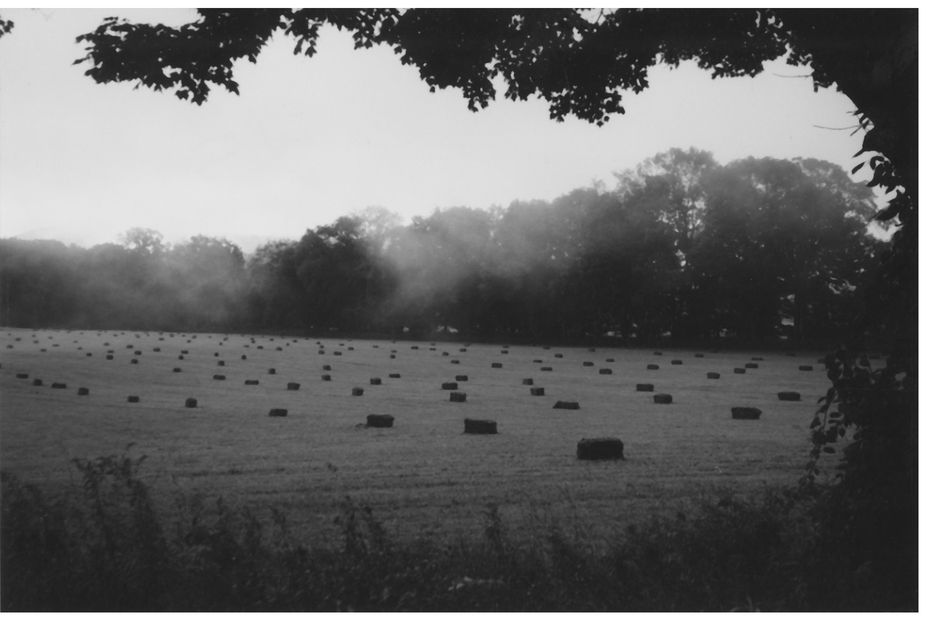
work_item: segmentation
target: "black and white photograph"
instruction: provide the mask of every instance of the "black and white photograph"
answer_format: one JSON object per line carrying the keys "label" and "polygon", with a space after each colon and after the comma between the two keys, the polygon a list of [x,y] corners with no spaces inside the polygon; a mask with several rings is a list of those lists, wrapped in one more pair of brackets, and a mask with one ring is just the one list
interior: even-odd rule
{"label": "black and white photograph", "polygon": [[919,608],[918,359],[918,7],[908,2],[893,8],[828,7],[456,8],[0,8],[0,612],[917,612]]}

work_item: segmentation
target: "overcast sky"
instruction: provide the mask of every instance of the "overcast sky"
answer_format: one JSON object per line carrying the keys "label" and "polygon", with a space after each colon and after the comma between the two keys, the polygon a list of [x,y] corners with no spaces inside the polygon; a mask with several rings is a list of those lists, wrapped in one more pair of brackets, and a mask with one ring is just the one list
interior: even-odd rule
{"label": "overcast sky", "polygon": [[377,204],[406,217],[429,214],[435,207],[507,205],[515,199],[550,199],[598,180],[613,187],[613,174],[671,147],[695,147],[711,151],[721,163],[748,156],[813,157],[832,161],[850,170],[863,135],[817,127],[846,127],[854,123],[852,102],[832,89],[814,93],[809,79],[782,77],[802,74],[804,70],[778,63],[756,78],[714,80],[693,66],[651,71],[651,88],[623,100],[628,113],[599,128],[578,120],[550,121],[545,103],[497,101],[480,113],[469,112],[458,90],[430,94],[413,68],[403,66],[389,49],[353,50],[350,35],[324,30],[314,59],[292,56],[293,42],[279,36],[256,62],[238,65],[239,97],[216,89],[203,107],[126,84],[100,86],[82,74],[86,67],[71,65],[83,52],[74,39],[112,14],[176,25],[194,17],[192,11],[3,10],[2,15],[15,21],[13,33],[0,38],[0,237],[54,238],[86,245],[116,240],[128,227],[141,226],[160,230],[170,242],[198,234],[227,237],[248,251],[269,238],[298,238],[307,229]]}

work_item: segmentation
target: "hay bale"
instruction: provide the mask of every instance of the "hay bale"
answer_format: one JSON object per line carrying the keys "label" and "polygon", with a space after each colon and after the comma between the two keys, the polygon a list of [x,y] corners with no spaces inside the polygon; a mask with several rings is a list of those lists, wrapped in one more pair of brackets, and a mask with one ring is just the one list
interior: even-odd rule
{"label": "hay bale", "polygon": [[219,353],[218,352],[214,352],[214,357],[219,357]]}
{"label": "hay bale", "polygon": [[758,420],[761,414],[761,410],[754,407],[732,407],[731,410],[733,419],[744,420]]}
{"label": "hay bale", "polygon": [[330,381],[332,380],[332,376],[329,374],[324,374],[321,376],[321,380],[324,381]]}
{"label": "hay bale", "polygon": [[138,350],[134,352],[135,357],[136,356],[141,356],[142,354],[143,353],[139,350]]}
{"label": "hay bale", "polygon": [[273,408],[269,410],[269,417],[286,417],[288,414],[288,410],[284,408]]}
{"label": "hay bale", "polygon": [[530,390],[530,395],[535,396],[544,396],[545,394],[545,388],[543,387],[531,387]]}
{"label": "hay bale", "polygon": [[136,403],[140,402],[140,397],[136,395],[131,395],[127,397],[127,402],[132,403]]}
{"label": "hay bale", "polygon": [[[178,355],[178,360],[184,360],[185,358],[185,356],[183,355]],[[112,359],[110,356],[108,359]]]}
{"label": "hay bale", "polygon": [[325,365],[323,365],[322,369],[325,371],[331,371],[332,369],[331,365],[327,364]]}
{"label": "hay bale", "polygon": [[339,351],[336,351],[332,354],[335,356],[340,356],[343,354]]}
{"label": "hay bale", "polygon": [[603,438],[581,439],[577,445],[577,458],[581,460],[624,460],[624,443],[618,438],[607,437]]}
{"label": "hay bale", "polygon": [[391,373],[387,376],[390,378],[397,379],[401,378],[401,374],[399,373]]}
{"label": "hay bale", "polygon": [[289,391],[296,391],[300,389],[300,384],[296,382],[288,382],[286,388]]}
{"label": "hay bale", "polygon": [[410,346],[411,350],[418,350],[419,348],[419,346],[415,345]]}
{"label": "hay bale", "polygon": [[114,356],[110,354],[111,355],[106,355],[105,359],[108,360],[113,360],[114,358]]}
{"label": "hay bale", "polygon": [[694,356],[696,358],[704,358],[704,354],[702,353],[695,353]]}
{"label": "hay bale", "polygon": [[88,357],[92,357],[94,355],[90,352],[89,352],[85,354],[87,358]]}
{"label": "hay bale", "polygon": [[244,382],[245,385],[251,386],[255,385],[259,385],[259,380],[253,379],[246,379]]}
{"label": "hay bale", "polygon": [[672,395],[664,393],[653,394],[653,402],[656,404],[672,404]]}
{"label": "hay bale", "polygon": [[522,380],[522,384],[525,385],[530,386],[534,385],[534,382],[532,378],[525,378]]}
{"label": "hay bale", "polygon": [[655,364],[647,364],[646,369],[649,370],[659,370],[659,365]]}
{"label": "hay bale", "polygon": [[195,398],[187,398],[185,402],[185,407],[188,408],[196,408],[198,403],[197,399]]}
{"label": "hay bale", "polygon": [[758,369],[759,367],[757,363],[749,362],[745,364],[745,368],[748,369]]}
{"label": "hay bale", "polygon": [[245,360],[247,360],[247,355],[244,354],[240,356],[240,359],[244,361]]}
{"label": "hay bale", "polygon": [[138,364],[138,359],[133,358],[133,359],[130,360],[130,364]]}
{"label": "hay bale", "polygon": [[29,378],[29,374],[27,373],[17,373],[16,376],[17,379],[27,379]]}
{"label": "hay bale", "polygon": [[215,380],[217,380],[221,381],[226,379],[226,376],[221,374],[214,374],[212,378]]}
{"label": "hay bale", "polygon": [[751,357],[751,360],[754,361],[762,361],[765,359],[762,357]]}
{"label": "hay bale", "polygon": [[363,388],[357,387],[353,387],[351,392],[352,396],[361,396],[365,393],[364,392]]}
{"label": "hay bale", "polygon": [[660,351],[654,351],[652,355],[661,356],[664,354]]}
{"label": "hay bale", "polygon": [[644,383],[637,383],[636,386],[636,391],[641,392],[653,392],[654,388],[654,384]]}
{"label": "hay bale", "polygon": [[800,393],[793,391],[782,391],[778,393],[778,399],[781,401],[799,401],[801,398]]}
{"label": "hay bale", "polygon": [[720,373],[714,372],[708,372],[707,374],[707,378],[710,379],[720,379]]}
{"label": "hay bale", "polygon": [[548,366],[544,366],[540,368],[540,371],[545,372],[553,372],[553,368]]}
{"label": "hay bale", "polygon": [[615,358],[606,358],[606,363],[615,363]]}
{"label": "hay bale", "polygon": [[673,359],[675,360],[671,360],[671,365],[682,365],[683,363],[683,361],[678,359]]}
{"label": "hay bale", "polygon": [[469,434],[497,434],[497,423],[492,420],[484,420],[465,418],[464,423],[464,433]]}
{"label": "hay bale", "polygon": [[578,402],[574,401],[562,401],[558,400],[553,407],[554,409],[577,410],[580,408]]}
{"label": "hay bale", "polygon": [[466,402],[466,393],[462,392],[450,392],[450,402],[462,402],[460,403]]}
{"label": "hay bale", "polygon": [[734,374],[746,374],[746,370],[743,368],[734,368]]}
{"label": "hay bale", "polygon": [[458,384],[455,382],[443,382],[441,385],[441,389],[444,390],[454,390],[458,389]]}
{"label": "hay bale", "polygon": [[811,365],[801,365],[797,368],[801,371],[813,371],[814,367]]}
{"label": "hay bale", "polygon": [[497,369],[501,369],[503,366],[503,364],[498,362],[495,362],[491,363],[491,368]]}
{"label": "hay bale", "polygon": [[387,414],[368,414],[367,419],[366,426],[376,428],[389,428],[393,427],[394,421],[394,416]]}
{"label": "hay bale", "polygon": [[614,371],[610,368],[601,368],[598,370],[598,374],[603,375],[612,375]]}
{"label": "hay bale", "polygon": [[39,378],[35,378],[32,383],[33,386],[42,386],[43,384],[43,380]]}
{"label": "hay bale", "polygon": [[581,364],[585,367],[590,367],[594,366],[594,363],[591,361],[585,361]]}
{"label": "hay bale", "polygon": [[86,387],[79,387],[76,395],[83,396],[89,395],[89,389]]}
{"label": "hay bale", "polygon": [[370,385],[382,385],[382,379],[378,377],[374,377],[370,378]]}
{"label": "hay bale", "polygon": [[394,354],[390,354],[390,359],[396,359],[396,355]]}
{"label": "hay bale", "polygon": [[543,360],[541,359],[534,359],[533,358],[532,363],[539,364],[543,363]]}
{"label": "hay bale", "polygon": [[561,353],[555,353],[554,357],[557,358],[563,358],[563,354]]}
{"label": "hay bale", "polygon": [[455,381],[464,382],[470,381],[468,375],[456,375],[455,377]]}
{"label": "hay bale", "polygon": [[276,368],[269,368],[267,374],[271,375],[275,375],[277,371],[276,372]]}
{"label": "hay bale", "polygon": [[189,354],[189,350],[183,349],[185,350],[181,350],[181,354],[185,355]]}

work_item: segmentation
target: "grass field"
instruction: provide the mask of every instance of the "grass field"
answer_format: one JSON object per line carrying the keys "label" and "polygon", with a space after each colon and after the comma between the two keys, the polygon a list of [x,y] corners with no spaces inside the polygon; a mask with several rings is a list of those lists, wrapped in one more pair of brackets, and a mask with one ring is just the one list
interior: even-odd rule
{"label": "grass field", "polygon": [[[692,502],[721,488],[748,494],[769,485],[794,482],[801,476],[809,451],[808,428],[816,403],[829,384],[816,354],[735,352],[643,350],[355,340],[324,340],[258,336],[5,329],[0,332],[0,460],[1,468],[57,494],[79,490],[70,459],[121,453],[131,441],[133,454],[148,456],[141,472],[167,510],[175,498],[198,496],[260,511],[272,506],[285,511],[294,529],[321,541],[337,532],[333,522],[345,497],[370,508],[391,534],[403,538],[469,536],[484,529],[488,508],[494,505],[513,536],[542,533],[553,524],[588,535],[609,533],[614,527],[688,509]],[[576,443],[584,437],[617,436],[625,443],[625,461],[589,462],[576,459]],[[463,435],[464,417],[495,419],[498,435]],[[367,414],[386,413],[395,417],[395,428],[364,428]],[[764,411],[758,421],[732,420],[732,406],[754,406]],[[652,393],[635,391],[637,382],[673,396],[672,405],[654,404]],[[457,387],[468,399],[455,404],[441,385],[467,374]],[[799,391],[799,402],[778,401],[778,391]],[[553,409],[557,400],[578,401],[579,410]],[[546,389],[544,396],[531,396],[525,378]],[[287,417],[268,417],[270,408],[287,408]],[[197,408],[184,407],[189,397],[198,399]],[[734,374],[752,360],[758,367]],[[352,396],[352,387],[364,388],[363,396]]]}

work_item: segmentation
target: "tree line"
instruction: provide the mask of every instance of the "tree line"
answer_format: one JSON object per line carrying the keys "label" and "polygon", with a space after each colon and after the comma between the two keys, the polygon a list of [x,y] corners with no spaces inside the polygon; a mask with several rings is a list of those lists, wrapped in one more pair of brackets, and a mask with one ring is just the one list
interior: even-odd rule
{"label": "tree line", "polygon": [[397,215],[376,207],[306,231],[299,240],[267,242],[249,257],[227,240],[198,236],[171,246],[154,230],[132,229],[121,241],[85,249],[54,241],[0,240],[0,309],[3,324],[19,326],[232,331],[283,331],[323,335],[328,333],[431,337],[444,332],[462,337],[568,341],[612,337],[628,343],[725,341],[762,344],[785,340],[800,345],[833,341],[856,333],[878,299],[876,265],[889,246],[867,232],[876,210],[869,188],[853,182],[839,166],[819,160],[742,159],[720,166],[707,151],[671,149],[617,176],[616,188],[582,187],[552,201],[517,201],[502,209],[447,208],[404,224]]}

